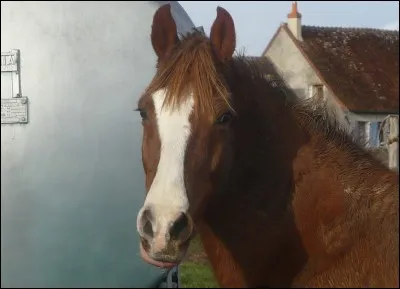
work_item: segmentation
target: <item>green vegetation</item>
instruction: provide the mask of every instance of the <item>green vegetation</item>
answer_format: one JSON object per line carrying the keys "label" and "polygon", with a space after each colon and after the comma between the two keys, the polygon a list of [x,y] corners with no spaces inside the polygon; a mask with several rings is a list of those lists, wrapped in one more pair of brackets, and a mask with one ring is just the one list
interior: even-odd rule
{"label": "green vegetation", "polygon": [[198,237],[193,240],[189,250],[187,258],[180,266],[180,272],[181,286],[184,288],[219,288],[218,284],[215,279],[214,274],[209,264],[206,256],[203,249],[201,242]]}
{"label": "green vegetation", "polygon": [[204,264],[198,264],[190,261],[182,264],[180,269],[181,283],[182,288],[218,288],[218,284],[215,280],[213,273],[208,265]]}

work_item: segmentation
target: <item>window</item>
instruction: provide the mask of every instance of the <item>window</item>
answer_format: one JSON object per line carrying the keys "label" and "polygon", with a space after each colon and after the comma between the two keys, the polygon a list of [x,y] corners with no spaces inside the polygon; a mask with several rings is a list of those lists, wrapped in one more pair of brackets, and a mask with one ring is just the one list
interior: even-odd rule
{"label": "window", "polygon": [[319,84],[314,84],[316,85],[311,85],[310,90],[310,98],[313,98],[317,100],[322,100],[324,98],[323,89],[323,85]]}
{"label": "window", "polygon": [[370,133],[369,146],[374,147],[379,147],[381,140],[380,142],[379,134],[381,122],[371,122],[370,125]]}
{"label": "window", "polygon": [[379,147],[382,141],[381,138],[380,130],[381,122],[358,121],[354,132],[354,136],[363,144],[368,147]]}

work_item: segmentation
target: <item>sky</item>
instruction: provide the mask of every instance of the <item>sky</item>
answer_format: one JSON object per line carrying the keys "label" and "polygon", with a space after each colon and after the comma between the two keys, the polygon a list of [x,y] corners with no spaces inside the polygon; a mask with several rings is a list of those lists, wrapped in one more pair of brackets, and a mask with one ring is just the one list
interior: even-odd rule
{"label": "sky", "polygon": [[[216,7],[220,6],[226,9],[232,16],[235,23],[237,42],[237,49],[244,50],[247,55],[259,56],[267,45],[281,22],[286,22],[287,16],[291,9],[291,5],[292,1],[178,1],[185,10],[196,26],[202,26],[208,36],[210,28],[216,16]],[[349,27],[363,27],[395,30],[399,30],[399,1],[298,1],[298,10],[302,15],[302,25]]]}

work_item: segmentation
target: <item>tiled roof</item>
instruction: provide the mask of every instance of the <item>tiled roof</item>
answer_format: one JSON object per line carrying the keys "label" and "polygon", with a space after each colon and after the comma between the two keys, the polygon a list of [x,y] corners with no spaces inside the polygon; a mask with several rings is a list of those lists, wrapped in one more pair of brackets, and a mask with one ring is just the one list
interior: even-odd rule
{"label": "tiled roof", "polygon": [[349,110],[361,112],[399,112],[399,32],[385,30],[361,28],[347,28],[302,26],[302,34],[303,42],[296,41],[316,68],[320,73],[335,95]]}

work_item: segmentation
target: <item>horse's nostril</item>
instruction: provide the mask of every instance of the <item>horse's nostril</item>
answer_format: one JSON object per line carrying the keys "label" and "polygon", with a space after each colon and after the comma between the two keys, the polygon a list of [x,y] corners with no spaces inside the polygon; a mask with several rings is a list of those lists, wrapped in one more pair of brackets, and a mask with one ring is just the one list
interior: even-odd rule
{"label": "horse's nostril", "polygon": [[146,221],[146,222],[143,228],[143,232],[148,236],[152,238],[154,237],[154,235],[151,222],[150,221]]}
{"label": "horse's nostril", "polygon": [[177,240],[181,240],[183,242],[187,240],[190,237],[191,233],[190,225],[191,223],[188,216],[184,213],[182,213],[178,219],[174,222],[169,231],[171,239]]}
{"label": "horse's nostril", "polygon": [[154,236],[154,234],[152,224],[152,215],[151,211],[147,209],[147,210],[144,211],[142,217],[142,229],[144,234],[148,237],[153,238]]}

